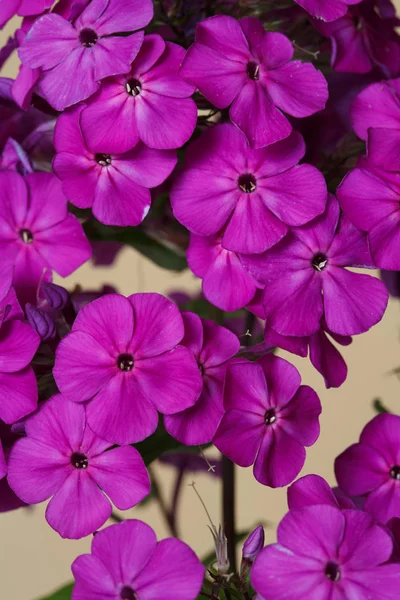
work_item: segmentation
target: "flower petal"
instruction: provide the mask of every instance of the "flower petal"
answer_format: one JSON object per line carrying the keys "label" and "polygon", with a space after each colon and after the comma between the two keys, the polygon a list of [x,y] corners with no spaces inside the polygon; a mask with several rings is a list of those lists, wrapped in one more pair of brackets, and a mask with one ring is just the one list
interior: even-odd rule
{"label": "flower petal", "polygon": [[279,543],[296,554],[308,558],[311,556],[315,559],[325,562],[330,560],[337,555],[337,549],[342,541],[344,534],[346,521],[342,512],[338,508],[327,505],[318,505],[290,511],[279,524],[277,535]]}
{"label": "flower petal", "polygon": [[247,78],[246,84],[242,86],[240,92],[233,102],[230,111],[230,116],[232,121],[247,137],[252,147],[259,148],[272,144],[289,136],[292,130],[292,127],[286,118],[275,106],[268,92],[260,82],[253,81]]}
{"label": "flower petal", "polygon": [[15,493],[25,502],[29,504],[38,503],[46,500],[57,492],[71,473],[73,468],[70,464],[68,457],[57,449],[43,442],[29,438],[25,438],[17,441],[12,448],[8,462],[8,483]]}
{"label": "flower petal", "polygon": [[137,359],[147,358],[159,355],[174,348],[182,340],[184,333],[184,327],[181,315],[179,310],[175,304],[166,298],[159,294],[153,293],[144,293],[140,294],[133,294],[128,298],[133,308],[135,323],[135,327],[130,349]]}
{"label": "flower petal", "polygon": [[101,531],[96,534],[92,541],[92,551],[94,556],[101,560],[107,566],[115,582],[131,582],[141,573],[148,563],[155,550],[157,543],[156,536],[152,528],[145,523],[135,519],[112,525]]}
{"label": "flower petal", "polygon": [[340,488],[349,496],[359,496],[368,493],[385,483],[389,478],[390,467],[380,452],[365,444],[358,443],[352,445],[336,458],[335,463],[335,474]]}
{"label": "flower petal", "polygon": [[0,374],[0,419],[6,423],[11,424],[26,416],[32,412],[37,408],[38,396],[38,390],[36,378],[32,367],[29,366],[24,369],[16,373]]}
{"label": "flower petal", "polygon": [[223,417],[213,441],[214,445],[226,456],[236,464],[242,467],[247,467],[253,464],[256,458],[259,447],[262,440],[263,432],[265,427],[262,416],[249,411],[231,409],[226,412]]}
{"label": "flower petal", "polygon": [[90,335],[79,331],[75,331],[62,339],[57,348],[55,365],[53,372],[56,382],[61,392],[70,400],[81,402],[89,400],[111,380],[117,372],[115,361],[99,342]]}
{"label": "flower petal", "polygon": [[344,269],[331,266],[322,281],[325,316],[327,325],[330,330],[341,335],[353,335],[365,332],[381,320],[386,309],[388,301],[388,291],[382,282],[372,276],[351,272]]}
{"label": "flower petal", "polygon": [[182,443],[188,446],[206,444],[212,441],[224,413],[223,402],[223,382],[215,380],[205,377],[202,391],[194,406],[183,411],[172,415],[166,415],[164,418],[165,427],[169,434]]}
{"label": "flower petal", "polygon": [[4,373],[15,372],[27,367],[32,360],[40,344],[40,338],[30,325],[14,319],[3,324],[0,329],[0,372]]}
{"label": "flower petal", "polygon": [[112,509],[111,505],[105,496],[87,472],[82,473],[75,469],[66,480],[62,486],[49,503],[46,510],[46,520],[53,529],[59,533],[62,538],[73,539],[79,539],[93,533],[103,525],[111,515]]}
{"label": "flower petal", "polygon": [[162,414],[174,414],[194,405],[202,390],[202,378],[197,363],[192,354],[188,349],[182,346],[178,346],[172,350],[161,355],[137,361],[134,369],[140,389]]}
{"label": "flower petal", "polygon": [[[273,70],[273,77],[268,77],[266,81],[266,87],[275,105],[288,114],[298,118],[302,118],[313,114],[321,110],[325,107],[328,97],[328,87],[327,82],[323,74],[319,71],[310,63],[302,63],[299,61],[292,61],[280,67]],[[310,89],[313,89],[313,94],[308,93]]]}
{"label": "flower petal", "polygon": [[[274,488],[286,486],[294,480],[301,470],[305,462],[306,454],[304,447],[291,436],[286,433],[283,429],[272,426],[270,430],[266,431],[262,440],[255,462],[253,471],[255,479],[264,485]],[[264,431],[268,427],[264,425]]]}
{"label": "flower petal", "polygon": [[90,475],[101,489],[104,491],[118,509],[125,510],[133,507],[146,497],[150,492],[150,480],[142,458],[137,450],[130,446],[126,446],[112,449],[97,456],[90,459]]}
{"label": "flower petal", "polygon": [[[167,150],[181,147],[189,140],[193,133],[197,122],[197,107],[194,101],[190,98],[173,98],[160,95],[149,90],[145,90],[138,96],[135,108],[135,112],[137,120],[137,126],[140,138],[148,147]],[[179,114],[179,121],[170,120],[170,115]]]}
{"label": "flower petal", "polygon": [[87,406],[87,418],[90,428],[99,436],[113,444],[129,444],[141,441],[152,434],[156,430],[158,422],[158,414],[152,403],[144,394],[135,376],[131,373],[121,373],[109,381],[97,394]]}
{"label": "flower petal", "polygon": [[186,600],[190,598],[196,598],[200,592],[203,581],[205,569],[193,551],[183,542],[177,539],[171,538],[162,540],[157,546],[144,570],[138,575],[133,584],[140,598],[144,600],[179,600]]}

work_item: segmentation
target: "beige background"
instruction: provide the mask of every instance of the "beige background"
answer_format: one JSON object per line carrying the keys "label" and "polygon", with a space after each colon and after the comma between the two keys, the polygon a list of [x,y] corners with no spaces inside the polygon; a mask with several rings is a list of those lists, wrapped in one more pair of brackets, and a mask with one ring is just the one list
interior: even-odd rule
{"label": "beige background", "polygon": [[[379,395],[390,408],[399,413],[399,400],[400,382],[390,371],[400,365],[400,352],[399,336],[400,320],[399,303],[392,299],[383,321],[370,332],[356,338],[351,346],[342,350],[349,368],[348,379],[339,390],[326,390],[321,377],[311,367],[307,359],[289,358],[301,371],[303,382],[314,387],[319,394],[323,405],[320,440],[308,451],[307,461],[302,474],[318,473],[334,485],[333,464],[334,457],[351,443],[356,441],[363,426],[374,414],[370,402]],[[26,510],[0,515],[0,597],[12,600],[33,600],[71,580],[70,565],[76,556],[89,550],[90,538],[79,541],[63,541],[44,521],[45,506],[41,505],[30,511]],[[130,249],[123,251],[112,269],[98,269],[86,264],[64,283],[71,286],[78,283],[87,288],[96,288],[105,282],[115,284],[121,293],[128,294],[141,291],[156,291],[164,293],[172,289],[198,290],[198,282],[188,273],[178,276],[160,270]],[[261,521],[268,521],[267,541],[274,542],[276,525],[286,510],[286,491],[266,489],[254,480],[251,469],[238,469],[237,497],[238,501],[238,529],[245,529]],[[189,486],[185,485],[181,507],[181,526],[183,537],[200,555],[211,550],[212,542],[202,507]],[[220,517],[220,483],[205,475],[195,475],[196,484],[214,520],[218,524]],[[124,516],[143,519],[155,529],[161,538],[168,534],[155,502],[145,507],[126,512]],[[165,497],[170,498],[170,488],[173,480],[171,467],[159,466],[155,469],[161,481]],[[17,64],[15,59],[7,64],[1,76],[14,76]],[[16,24],[9,24],[5,31],[0,32],[1,45]]]}

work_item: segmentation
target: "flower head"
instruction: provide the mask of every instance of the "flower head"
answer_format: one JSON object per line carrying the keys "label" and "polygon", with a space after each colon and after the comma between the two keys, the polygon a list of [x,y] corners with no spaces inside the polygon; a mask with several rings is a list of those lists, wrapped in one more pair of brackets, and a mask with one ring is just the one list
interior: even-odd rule
{"label": "flower head", "polygon": [[[398,75],[400,71],[400,39],[395,30],[397,23],[392,14],[388,18],[385,12],[379,11],[379,7],[375,6],[376,2],[373,0],[361,2],[358,6],[350,7],[345,15],[331,23],[316,22],[317,29],[324,35],[330,38],[332,45],[331,63],[334,70],[343,72],[358,73],[368,73],[376,66],[383,72],[386,77],[393,77]],[[325,0],[326,4],[333,5],[332,0]]]}
{"label": "flower head", "polygon": [[[372,257],[377,267],[390,270],[400,270],[400,259],[398,249],[398,245],[400,241],[400,208],[398,199],[400,192],[400,185],[397,172],[388,172],[376,167],[368,160],[360,163],[360,167],[349,172],[340,185],[337,191],[338,198],[344,213],[354,226],[367,233]],[[392,139],[389,134],[388,139]]]}
{"label": "flower head", "polygon": [[63,537],[75,539],[83,537],[95,531],[104,524],[111,514],[112,507],[105,493],[119,509],[125,510],[134,506],[150,492],[150,481],[142,459],[137,450],[130,446],[109,449],[110,444],[97,436],[87,427],[84,406],[66,400],[58,394],[46,402],[35,415],[28,419],[25,426],[27,436],[16,442],[10,453],[8,473],[8,482],[16,494],[25,502],[33,504],[52,498],[46,510],[46,520]]}
{"label": "flower head", "polygon": [[145,598],[169,600],[195,600],[200,592],[204,575],[204,568],[192,550],[183,542],[174,538],[164,539],[158,543],[154,531],[146,524],[137,520],[129,520],[113,525],[97,533],[92,542],[92,554],[81,555],[73,562],[72,569],[76,581],[72,594],[72,600],[86,600],[90,597],[113,598],[120,600],[131,600]]}
{"label": "flower head", "polygon": [[183,312],[182,316],[185,328],[185,334],[181,344],[189,349],[193,354],[202,377],[203,387],[195,405],[182,412],[164,416],[166,430],[174,437],[186,445],[197,445],[211,442],[214,436],[224,412],[223,401],[223,389],[226,370],[229,360],[240,350],[240,343],[236,335],[227,329],[209,320],[201,319],[195,313]]}
{"label": "flower head", "polygon": [[362,0],[296,0],[294,1],[307,11],[312,17],[329,22],[334,21],[345,15],[348,9],[349,5],[359,4]]}
{"label": "flower head", "polygon": [[359,443],[353,444],[336,459],[335,466],[336,478],[341,489],[349,496],[367,496],[363,508],[378,521],[386,524],[392,517],[400,517],[400,416],[388,414],[380,414],[367,424],[361,434]]}
{"label": "flower head", "polygon": [[131,62],[136,56],[143,42],[143,31],[126,36],[119,36],[114,34],[136,31],[146,26],[152,18],[153,8],[151,0],[93,0],[72,23],[56,13],[44,15],[35,21],[19,50],[19,55],[23,64],[33,69],[38,68],[42,70],[40,89],[44,97],[55,109],[60,111],[87,98],[99,89],[101,80],[107,77],[129,71]]}
{"label": "flower head", "polygon": [[400,79],[398,78],[371,84],[359,93],[353,103],[351,110],[351,116],[355,133],[363,140],[367,142],[369,129],[395,129],[400,130]]}
{"label": "flower head", "polygon": [[82,125],[83,133],[89,147],[94,147],[99,152],[123,153],[132,149],[140,140],[151,148],[162,149],[172,149],[181,147],[191,136],[195,128],[197,117],[197,106],[190,97],[194,91],[194,86],[184,81],[178,74],[179,68],[185,55],[185,50],[176,44],[165,42],[158,34],[145,36],[140,52],[132,64],[130,71],[121,76],[108,79],[103,83],[101,91],[90,101],[88,106],[82,113]]}
{"label": "flower head", "polygon": [[0,244],[3,261],[14,266],[14,274],[13,283],[20,301],[24,303],[28,301],[35,302],[38,284],[44,277],[50,277],[52,268],[61,276],[66,277],[90,258],[91,252],[90,246],[77,219],[67,211],[67,200],[62,192],[60,181],[51,173],[33,173],[23,177],[13,172],[0,172]]}
{"label": "flower head", "polygon": [[55,0],[6,0],[5,2],[1,2],[0,7],[0,29],[4,26],[6,22],[16,14],[23,17],[41,14],[47,9],[51,8]]}
{"label": "flower head", "polygon": [[151,197],[149,189],[160,185],[171,173],[177,161],[175,152],[150,149],[140,142],[132,150],[121,155],[111,153],[97,152],[98,148],[86,144],[81,133],[80,123],[83,105],[63,114],[58,120],[55,132],[55,145],[57,153],[53,163],[54,171],[61,180],[64,192],[70,201],[80,208],[92,208],[93,214],[99,221],[108,225],[129,226],[139,225],[150,209]]}
{"label": "flower head", "polygon": [[274,245],[285,236],[291,226],[296,227],[309,222],[324,211],[327,197],[326,184],[322,175],[314,166],[297,164],[304,155],[305,147],[301,136],[295,132],[287,138],[270,147],[257,150],[250,148],[243,134],[229,123],[213,127],[192,144],[188,150],[183,171],[177,179],[171,191],[171,202],[175,217],[192,232],[198,235],[207,236],[218,234],[221,230],[221,244],[224,249],[245,254],[260,253]]}
{"label": "flower head", "polygon": [[328,330],[344,337],[364,332],[380,321],[385,311],[388,300],[387,289],[377,278],[348,271],[345,267],[373,267],[366,236],[345,218],[341,217],[338,202],[331,195],[325,214],[307,226],[296,229],[276,246],[263,254],[244,258],[244,263],[257,279],[266,283],[263,302],[267,322],[275,331],[284,336],[308,336],[320,331],[320,323],[323,316]]}
{"label": "flower head", "polygon": [[108,294],[82,308],[75,321],[71,333],[62,340],[57,349],[54,375],[60,391],[71,401],[87,403],[87,422],[95,433],[112,443],[125,444],[141,441],[154,432],[158,423],[158,411],[164,414],[174,414],[192,406],[198,398],[202,388],[202,378],[195,359],[189,349],[179,345],[184,335],[184,325],[178,309],[173,303],[158,294],[134,294],[128,298],[115,294]]}
{"label": "flower head", "polygon": [[227,370],[224,394],[224,401],[226,410],[214,439],[214,445],[224,454],[239,466],[246,467],[254,464],[254,476],[260,483],[273,487],[280,487],[289,484],[299,473],[305,461],[305,447],[314,444],[319,435],[319,424],[318,419],[322,408],[316,392],[307,386],[300,386],[301,380],[300,375],[296,368],[285,360],[272,355],[268,355],[253,363],[240,361],[230,365]]}
{"label": "flower head", "polygon": [[0,419],[8,424],[14,423],[35,410],[37,406],[38,392],[35,375],[30,364],[40,344],[40,338],[31,326],[21,321],[24,316],[18,302],[13,288],[0,302]]}
{"label": "flower head", "polygon": [[388,600],[395,600],[398,596],[398,579],[400,575],[400,565],[385,565],[392,553],[393,543],[390,534],[374,522],[368,514],[353,510],[343,510],[327,505],[318,505],[290,511],[279,524],[277,533],[278,543],[267,547],[260,553],[251,571],[251,582],[256,591],[264,598],[272,598],[276,600],[285,600],[289,589],[291,600],[302,600],[309,598],[344,600],[351,598],[366,600],[383,597]]}
{"label": "flower head", "polygon": [[256,148],[264,147],[287,137],[292,132],[292,126],[281,111],[295,117],[306,117],[324,108],[328,95],[327,84],[322,74],[309,63],[293,61],[293,47],[289,39],[279,33],[266,32],[261,21],[253,18],[246,18],[236,21],[233,17],[220,15],[208,19],[197,25],[195,42],[188,51],[180,71],[184,78],[194,84],[207,99],[218,108],[223,109],[231,105],[230,116],[234,124],[245,133],[251,145]]}

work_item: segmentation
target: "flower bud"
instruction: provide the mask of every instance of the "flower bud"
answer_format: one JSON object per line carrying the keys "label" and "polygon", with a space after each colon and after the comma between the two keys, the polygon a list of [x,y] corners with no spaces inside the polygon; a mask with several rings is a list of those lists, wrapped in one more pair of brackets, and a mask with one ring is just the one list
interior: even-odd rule
{"label": "flower bud", "polygon": [[56,334],[56,327],[54,322],[48,314],[30,304],[26,304],[26,313],[27,319],[29,323],[32,327],[38,334],[43,341],[49,340],[54,338]]}
{"label": "flower bud", "polygon": [[243,546],[242,553],[242,559],[240,571],[241,578],[244,579],[247,575],[250,567],[255,560],[257,556],[264,546],[265,536],[264,530],[262,526],[258,526],[248,537]]}
{"label": "flower bud", "polygon": [[212,535],[213,535],[216,553],[217,563],[218,570],[220,574],[225,575],[229,572],[230,566],[228,555],[228,548],[227,539],[225,534],[220,524],[217,532],[215,525],[212,529],[210,528]]}
{"label": "flower bud", "polygon": [[69,299],[69,295],[68,291],[64,288],[58,285],[51,283],[43,282],[41,286],[41,294],[47,302],[50,309],[61,310],[65,308],[68,303]]}

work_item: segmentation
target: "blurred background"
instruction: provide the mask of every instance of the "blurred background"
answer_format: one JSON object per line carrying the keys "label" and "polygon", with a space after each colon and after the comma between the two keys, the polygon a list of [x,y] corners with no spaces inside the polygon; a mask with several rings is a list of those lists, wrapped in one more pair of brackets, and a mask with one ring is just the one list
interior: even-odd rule
{"label": "blurred background", "polygon": [[[291,355],[285,356],[300,369],[304,383],[310,385],[319,393],[323,405],[320,440],[307,452],[307,459],[302,475],[316,473],[326,478],[330,484],[335,485],[333,469],[334,457],[349,445],[357,440],[363,426],[376,414],[372,406],[373,400],[378,397],[394,412],[400,413],[400,381],[392,371],[400,365],[400,305],[398,300],[391,299],[384,320],[370,332],[354,338],[353,345],[341,349],[349,370],[348,378],[339,390],[326,390],[322,378],[311,366],[307,359],[300,359]],[[0,596],[12,600],[36,600],[71,580],[70,564],[78,555],[89,551],[91,538],[78,541],[63,540],[44,521],[45,504],[0,515]],[[176,275],[160,269],[130,248],[121,252],[111,268],[99,268],[87,263],[66,280],[54,280],[70,288],[78,284],[87,289],[95,289],[107,284],[115,286],[119,292],[127,295],[137,292],[159,292],[165,294],[173,290],[183,290],[193,293],[200,289],[199,283],[191,273]],[[221,485],[219,479],[206,473],[188,475],[184,483],[179,509],[180,536],[201,556],[212,550],[212,540],[204,511],[190,484],[193,480],[217,526],[221,518]],[[266,524],[266,542],[274,542],[276,525],[287,510],[285,489],[274,490],[263,487],[254,480],[251,469],[237,469],[237,530],[246,530],[262,522]],[[126,512],[122,516],[142,519],[153,527],[160,538],[168,536],[168,530],[155,500]],[[152,464],[160,485],[161,493],[166,501],[170,502],[176,470],[167,464]],[[2,77],[15,77],[19,63],[15,57],[8,61],[1,73]],[[18,21],[12,21],[0,34],[0,47],[17,27]],[[218,453],[211,449],[208,453],[211,464]],[[394,3],[400,8],[400,0]]]}

